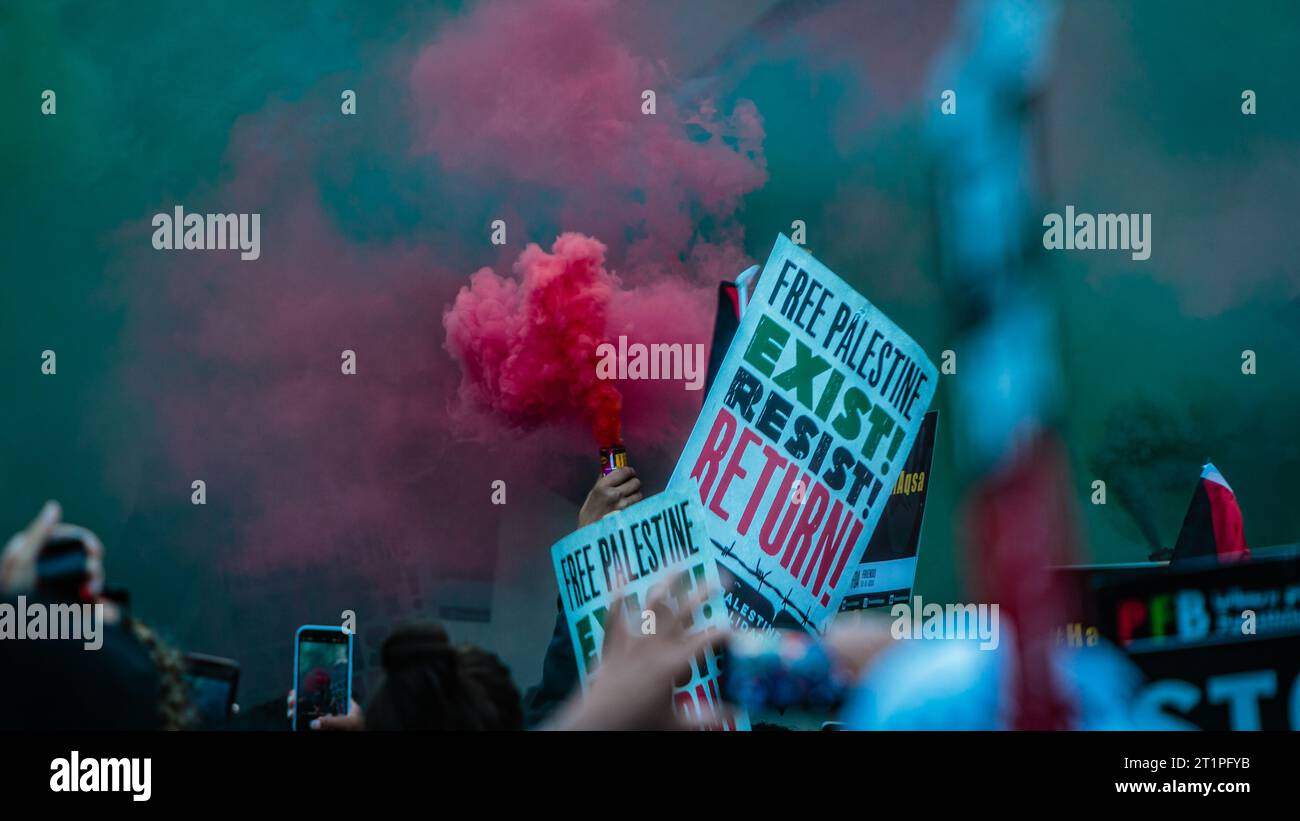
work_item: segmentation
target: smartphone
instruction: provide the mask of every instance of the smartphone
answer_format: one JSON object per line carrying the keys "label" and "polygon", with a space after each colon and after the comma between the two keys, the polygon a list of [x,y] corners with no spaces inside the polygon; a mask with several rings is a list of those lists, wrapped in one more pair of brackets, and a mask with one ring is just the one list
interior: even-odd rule
{"label": "smartphone", "polygon": [[815,637],[801,630],[774,630],[762,633],[752,632],[734,635],[728,644],[722,664],[721,688],[724,700],[753,712],[822,711],[834,710],[843,703],[851,681],[828,654],[823,644]]}
{"label": "smartphone", "polygon": [[308,729],[312,720],[323,716],[348,714],[351,698],[352,660],[352,635],[337,626],[305,625],[297,630],[295,638],[294,665],[294,688],[296,692],[293,725],[295,731]]}
{"label": "smartphone", "polygon": [[187,653],[185,657],[186,671],[185,677],[189,687],[192,701],[204,729],[224,729],[233,715],[241,666],[234,660],[197,653]]}

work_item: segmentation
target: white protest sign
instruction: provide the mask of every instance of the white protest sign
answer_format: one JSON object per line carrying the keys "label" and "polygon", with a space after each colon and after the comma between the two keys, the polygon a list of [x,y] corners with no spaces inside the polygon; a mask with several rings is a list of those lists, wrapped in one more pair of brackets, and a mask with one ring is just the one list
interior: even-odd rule
{"label": "white protest sign", "polygon": [[845,569],[855,567],[866,547],[934,395],[938,372],[918,345],[880,311],[806,251],[781,234],[759,277],[758,283],[669,484],[695,479],[706,515],[709,538],[716,547],[733,628],[744,631],[787,627],[822,632],[846,591]]}
{"label": "white protest sign", "polygon": [[[609,515],[554,544],[551,554],[583,688],[600,663],[606,616],[613,607],[625,607],[626,622],[635,633],[647,633],[657,629],[644,608],[651,590],[662,585],[678,607],[703,587],[713,595],[694,612],[692,630],[727,627],[715,552],[706,534],[704,512],[696,489],[688,482]],[[710,720],[721,703],[718,685],[719,659],[710,648],[691,662],[690,678],[674,683],[674,705],[688,717]],[[723,722],[727,729],[748,729],[748,720],[741,714]]]}

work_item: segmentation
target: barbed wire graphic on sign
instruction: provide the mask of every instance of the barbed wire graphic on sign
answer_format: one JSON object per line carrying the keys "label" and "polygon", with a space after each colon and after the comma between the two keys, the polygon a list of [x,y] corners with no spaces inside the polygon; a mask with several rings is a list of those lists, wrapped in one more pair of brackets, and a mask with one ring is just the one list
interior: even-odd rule
{"label": "barbed wire graphic on sign", "polygon": [[774,585],[767,581],[767,577],[771,574],[771,570],[763,571],[760,560],[756,560],[753,567],[749,567],[735,552],[735,542],[725,545],[711,538],[721,557],[730,559],[741,569],[752,577],[761,592],[764,587],[772,589],[776,594],[784,609],[799,618],[803,625],[815,633],[821,632],[816,628],[813,618],[807,611],[798,607],[790,597],[793,592],[793,587],[783,593]]}

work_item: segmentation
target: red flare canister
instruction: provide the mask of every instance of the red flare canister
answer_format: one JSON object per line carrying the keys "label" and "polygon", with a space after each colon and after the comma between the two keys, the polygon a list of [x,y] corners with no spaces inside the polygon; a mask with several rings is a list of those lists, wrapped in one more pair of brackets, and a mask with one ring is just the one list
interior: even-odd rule
{"label": "red flare canister", "polygon": [[628,466],[628,459],[627,452],[621,444],[608,447],[602,447],[600,450],[600,459],[602,475],[607,475],[617,468]]}

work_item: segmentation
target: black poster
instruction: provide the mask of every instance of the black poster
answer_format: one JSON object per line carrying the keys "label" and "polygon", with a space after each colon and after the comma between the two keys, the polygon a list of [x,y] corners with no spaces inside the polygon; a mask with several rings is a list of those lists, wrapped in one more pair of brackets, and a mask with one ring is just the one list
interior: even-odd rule
{"label": "black poster", "polygon": [[910,599],[914,579],[922,525],[933,457],[938,411],[932,410],[925,414],[916,439],[860,563],[849,577],[849,591],[841,605],[840,611],[879,607]]}

